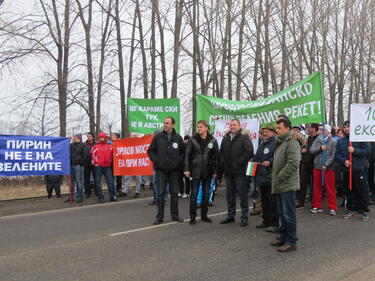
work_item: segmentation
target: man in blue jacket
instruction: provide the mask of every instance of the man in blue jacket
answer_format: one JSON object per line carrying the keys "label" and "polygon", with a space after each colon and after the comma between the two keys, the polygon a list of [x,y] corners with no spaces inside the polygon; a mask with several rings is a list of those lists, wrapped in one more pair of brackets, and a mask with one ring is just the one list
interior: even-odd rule
{"label": "man in blue jacket", "polygon": [[[344,187],[347,193],[347,207],[348,211],[343,218],[347,219],[352,218],[354,215],[353,211],[361,212],[363,221],[367,221],[369,217],[368,216],[369,208],[368,210],[369,196],[368,190],[365,188],[363,172],[365,167],[365,162],[369,154],[369,147],[368,143],[362,142],[353,142],[351,147],[349,141],[350,125],[350,121],[345,121],[343,127],[345,136],[338,141],[337,143],[335,159],[341,166],[343,173],[343,179]],[[349,167],[352,165],[352,190],[349,190]],[[352,153],[352,163],[349,160],[349,153]]]}

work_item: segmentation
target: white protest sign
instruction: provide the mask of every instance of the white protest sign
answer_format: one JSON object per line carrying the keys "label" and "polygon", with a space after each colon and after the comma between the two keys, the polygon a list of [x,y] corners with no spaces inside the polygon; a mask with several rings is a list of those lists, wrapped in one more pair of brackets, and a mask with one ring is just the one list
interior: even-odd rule
{"label": "white protest sign", "polygon": [[[260,124],[258,120],[256,119],[240,119],[241,127],[241,128],[249,130],[249,135],[253,145],[254,151],[255,154],[257,150],[259,142],[259,130]],[[223,138],[228,131],[229,133],[230,127],[230,121],[226,120],[216,120],[215,123],[215,128],[214,137],[217,139],[219,147],[220,147]]]}
{"label": "white protest sign", "polygon": [[350,125],[350,142],[375,142],[375,104],[351,104]]}

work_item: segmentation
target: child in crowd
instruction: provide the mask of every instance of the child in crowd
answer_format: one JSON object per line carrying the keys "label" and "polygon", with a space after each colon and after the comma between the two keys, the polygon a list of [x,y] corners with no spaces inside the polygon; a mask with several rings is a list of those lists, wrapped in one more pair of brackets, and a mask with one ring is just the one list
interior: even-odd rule
{"label": "child in crowd", "polygon": [[57,198],[61,198],[61,187],[63,180],[63,176],[61,175],[46,175],[45,178],[46,187],[48,196],[48,199],[52,198],[52,193],[54,189]]}

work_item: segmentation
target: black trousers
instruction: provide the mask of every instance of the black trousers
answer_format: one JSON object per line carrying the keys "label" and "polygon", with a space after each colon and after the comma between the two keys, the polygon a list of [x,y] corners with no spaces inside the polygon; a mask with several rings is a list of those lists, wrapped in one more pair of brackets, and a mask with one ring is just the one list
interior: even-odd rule
{"label": "black trousers", "polygon": [[184,176],[181,172],[181,174],[179,180],[179,193],[181,194],[185,193],[186,194],[190,194],[191,184],[191,182],[189,178]]}
{"label": "black trousers", "polygon": [[194,179],[193,178],[191,187],[190,204],[190,217],[194,219],[197,215],[197,195],[199,191],[200,183],[202,183],[202,191],[201,212],[201,216],[202,218],[207,217],[208,209],[208,194],[210,186],[211,180],[212,179],[205,179],[201,178],[199,179]]}
{"label": "black trousers", "polygon": [[374,193],[375,191],[375,174],[374,176],[375,168],[375,164],[373,163],[371,163],[368,169],[368,182],[370,191]]}
{"label": "black trousers", "polygon": [[179,218],[178,205],[178,188],[179,176],[182,171],[166,171],[156,170],[157,183],[158,195],[158,212],[156,218],[162,220],[164,217],[164,209],[165,201],[164,203],[167,187],[169,183],[169,191],[171,196],[171,200],[170,209],[172,219]]}
{"label": "black trousers", "polygon": [[53,192],[54,189],[57,197],[58,198],[62,197],[61,196],[61,188],[60,184],[47,184],[46,188],[47,190],[48,197],[51,197]]}
{"label": "black trousers", "polygon": [[311,183],[312,185],[313,169],[313,165],[306,164],[302,163],[301,166],[301,172],[300,187],[299,196],[298,200],[300,205],[304,205],[306,199],[307,189],[308,184]]}
{"label": "black trousers", "polygon": [[95,180],[94,166],[90,165],[90,166],[85,165],[87,166],[84,166],[84,187],[85,195],[91,195],[94,191],[95,193],[95,183],[92,186],[90,183],[90,178],[92,174],[93,177],[95,182]]}
{"label": "black trousers", "polygon": [[115,178],[114,182],[115,182],[116,191],[119,192],[122,190],[122,176],[117,176],[113,177]]}
{"label": "black trousers", "polygon": [[277,208],[277,195],[275,194],[271,194],[271,186],[269,186],[264,185],[260,186],[261,199],[262,209],[262,213],[263,223],[267,226],[276,226],[276,228],[279,224],[279,220]]}
{"label": "black trousers", "polygon": [[362,172],[352,172],[352,190],[349,190],[349,172],[343,172],[343,181],[346,192],[347,198],[347,209],[351,211],[368,212],[369,196],[368,190],[365,186],[364,182],[365,180]]}
{"label": "black trousers", "polygon": [[247,221],[249,210],[249,203],[248,192],[249,188],[248,187],[249,177],[240,175],[226,175],[227,186],[226,199],[227,199],[228,209],[227,217],[230,219],[235,218],[236,208],[236,190],[238,191],[240,199],[241,213],[241,219],[246,219]]}

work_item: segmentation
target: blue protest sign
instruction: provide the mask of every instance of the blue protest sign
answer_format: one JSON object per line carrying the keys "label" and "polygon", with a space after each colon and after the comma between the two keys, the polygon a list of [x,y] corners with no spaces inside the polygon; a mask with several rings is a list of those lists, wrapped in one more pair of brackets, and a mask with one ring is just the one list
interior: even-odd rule
{"label": "blue protest sign", "polygon": [[60,137],[51,137],[8,135],[0,135],[0,176],[19,176],[42,175],[61,175],[70,174],[70,154],[69,139]]}

